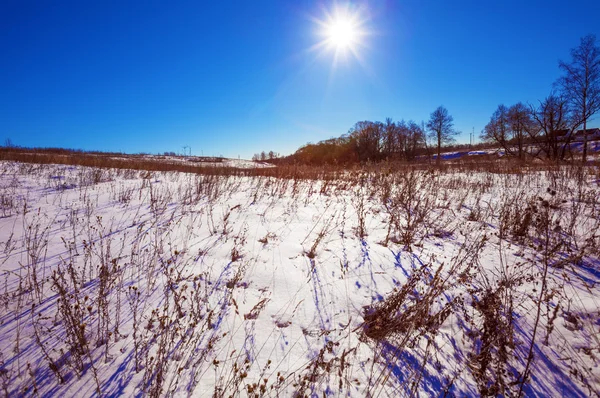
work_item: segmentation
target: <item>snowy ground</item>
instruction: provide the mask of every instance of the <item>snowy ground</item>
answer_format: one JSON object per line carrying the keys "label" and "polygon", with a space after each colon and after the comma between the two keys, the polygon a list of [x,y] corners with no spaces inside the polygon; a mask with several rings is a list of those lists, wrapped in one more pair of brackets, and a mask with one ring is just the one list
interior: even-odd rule
{"label": "snowy ground", "polygon": [[[505,155],[505,150],[501,148],[491,148],[493,149],[488,149],[472,151],[464,151],[444,152],[440,154],[441,159],[446,160],[453,160],[469,158],[484,155],[492,155],[500,157]],[[596,140],[588,142],[588,161],[596,161],[600,159],[600,141]],[[575,141],[569,144],[570,150],[572,152],[576,159],[580,157],[583,150],[583,143]],[[538,147],[534,146],[530,148],[526,148],[526,151],[530,150],[536,152],[538,151]],[[435,160],[437,154],[432,156]],[[567,159],[571,158],[568,154]]]}
{"label": "snowy ground", "polygon": [[[164,162],[190,164],[194,164],[209,167],[226,167],[243,169],[258,168],[270,168],[275,167],[273,164],[242,159],[201,157],[191,156],[172,156],[150,155],[144,155],[144,159]],[[126,157],[121,159],[127,159]]]}
{"label": "snowy ground", "polygon": [[0,162],[0,392],[10,396],[163,396],[361,396],[456,395],[594,396],[600,394],[600,186],[600,170],[569,168],[508,174],[467,171],[401,171],[376,174],[354,172],[334,180],[275,179],[270,177],[206,176],[171,172],[159,173]]}

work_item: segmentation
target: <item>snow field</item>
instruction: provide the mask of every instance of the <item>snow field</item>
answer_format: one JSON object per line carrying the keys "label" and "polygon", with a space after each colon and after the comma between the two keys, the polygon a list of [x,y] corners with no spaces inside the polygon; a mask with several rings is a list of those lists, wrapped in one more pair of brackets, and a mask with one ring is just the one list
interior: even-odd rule
{"label": "snow field", "polygon": [[332,180],[200,175],[1,162],[0,171],[0,387],[5,395],[125,396],[323,396],[481,395],[584,396],[600,394],[600,297],[600,205],[599,170],[572,166],[517,173],[497,173],[402,169],[378,173],[352,172]]}

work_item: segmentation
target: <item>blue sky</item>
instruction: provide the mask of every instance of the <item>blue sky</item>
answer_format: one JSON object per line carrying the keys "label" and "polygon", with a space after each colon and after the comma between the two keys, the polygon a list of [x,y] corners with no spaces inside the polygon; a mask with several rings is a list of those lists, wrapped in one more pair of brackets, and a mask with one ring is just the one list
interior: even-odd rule
{"label": "blue sky", "polygon": [[[301,145],[344,134],[358,120],[410,119],[426,121],[437,106],[444,105],[455,118],[455,127],[464,133],[458,140],[467,143],[473,127],[478,135],[499,103],[535,103],[549,94],[559,73],[558,59],[569,60],[569,52],[586,33],[600,36],[599,1],[425,0],[400,1],[324,2],[290,0],[256,1],[56,1],[0,0],[0,140],[10,138],[16,145],[130,152],[182,151],[184,145],[190,146],[193,154],[248,158],[264,149],[289,155]],[[358,11],[365,34],[356,49],[359,59],[348,53],[333,66],[334,50],[313,50],[323,38],[320,24],[335,7]]]}

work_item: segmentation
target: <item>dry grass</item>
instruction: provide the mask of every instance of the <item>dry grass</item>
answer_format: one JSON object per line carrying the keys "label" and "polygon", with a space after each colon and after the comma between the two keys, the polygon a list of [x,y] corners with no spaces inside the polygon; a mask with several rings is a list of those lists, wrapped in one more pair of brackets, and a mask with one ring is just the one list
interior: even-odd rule
{"label": "dry grass", "polygon": [[[330,387],[339,396],[357,392],[362,395],[416,395],[427,391],[433,379],[441,391],[451,394],[457,381],[471,382],[479,395],[525,395],[535,373],[539,372],[545,348],[568,347],[570,355],[596,357],[600,346],[592,336],[594,319],[585,317],[582,294],[568,278],[577,278],[600,254],[600,207],[597,187],[585,183],[600,177],[598,166],[514,165],[504,162],[463,163],[432,165],[378,164],[352,169],[285,166],[259,171],[169,164],[135,158],[118,160],[102,154],[0,152],[0,157],[29,163],[1,163],[5,174],[15,174],[14,182],[0,188],[0,215],[22,220],[22,235],[17,230],[1,243],[2,264],[16,265],[2,275],[3,322],[10,325],[11,352],[0,352],[0,386],[5,394],[39,394],[53,384],[69,384],[79,377],[91,381],[98,396],[107,393],[102,367],[125,353],[131,353],[131,365],[141,394],[158,397],[185,387],[193,392],[209,371],[215,375],[214,395],[303,396],[323,393]],[[397,256],[407,276],[344,324],[301,331],[305,340],[315,342],[315,354],[305,362],[285,369],[264,347],[255,349],[270,359],[259,363],[229,339],[231,333],[246,333],[246,341],[253,340],[255,323],[266,314],[271,298],[246,295],[248,275],[258,262],[251,256],[254,243],[266,252],[278,243],[282,230],[269,229],[270,213],[280,202],[292,221],[301,209],[318,208],[302,247],[310,265],[306,279],[317,287],[319,273],[332,259],[339,258],[340,278],[348,277],[348,260],[326,251],[332,240],[365,248],[371,235]],[[29,198],[19,195],[19,176],[41,176],[53,206],[65,210],[60,217],[33,208]],[[101,217],[95,187],[100,185],[122,209],[149,208],[149,213],[136,212],[124,223]],[[571,365],[573,381],[591,395],[599,391],[582,358]],[[268,230],[255,239],[243,217],[246,205],[257,208]],[[64,225],[60,255],[51,259],[48,250],[54,226]],[[19,363],[27,343],[37,347],[39,364]],[[45,163],[87,166],[62,175]],[[294,321],[275,320],[274,328],[287,329]],[[76,208],[65,198],[76,190],[79,200]],[[237,330],[223,330],[222,323],[237,321]],[[449,259],[440,247],[450,244],[454,248]],[[459,368],[449,369],[443,365],[458,358]],[[593,294],[597,286],[577,280]],[[18,250],[24,251],[23,262],[14,262]],[[571,339],[588,344],[576,350]],[[207,261],[217,251],[222,262]],[[207,230],[211,236],[198,238],[200,230]],[[241,191],[249,203],[238,204]]]}

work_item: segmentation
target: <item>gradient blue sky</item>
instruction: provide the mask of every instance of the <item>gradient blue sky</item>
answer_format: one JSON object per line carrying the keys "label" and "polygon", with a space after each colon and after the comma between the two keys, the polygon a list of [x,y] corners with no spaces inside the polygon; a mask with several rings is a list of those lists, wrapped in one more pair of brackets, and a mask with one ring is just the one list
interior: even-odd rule
{"label": "gradient blue sky", "polygon": [[332,69],[333,51],[310,51],[322,38],[316,20],[323,19],[336,3],[292,0],[252,1],[122,1],[0,0],[0,139],[10,138],[16,145],[61,147],[130,152],[182,151],[184,145],[190,146],[193,154],[248,158],[264,149],[289,155],[301,145],[344,134],[358,120],[411,119],[425,121],[436,107],[443,104],[454,117],[456,128],[464,133],[458,140],[467,143],[473,127],[478,135],[499,103],[510,105],[519,101],[534,103],[548,95],[559,73],[558,59],[569,60],[569,52],[586,33],[600,35],[600,1],[424,0],[351,2],[363,9],[364,29],[370,32],[359,52],[362,61],[348,55]]}

